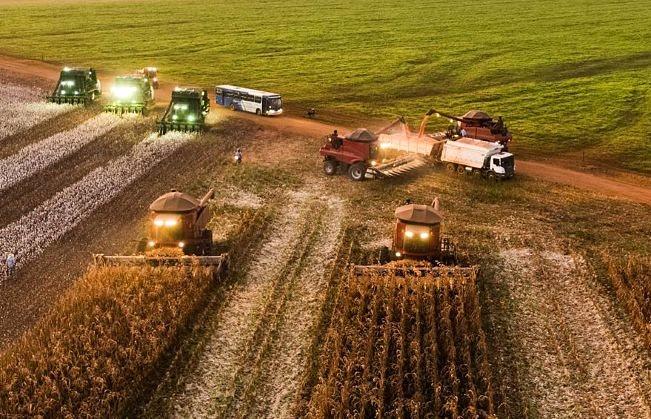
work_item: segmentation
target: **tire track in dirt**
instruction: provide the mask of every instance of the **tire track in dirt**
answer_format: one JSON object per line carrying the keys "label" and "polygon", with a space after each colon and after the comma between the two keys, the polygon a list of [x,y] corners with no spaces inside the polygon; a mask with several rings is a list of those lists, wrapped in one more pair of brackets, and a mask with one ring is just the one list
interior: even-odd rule
{"label": "tire track in dirt", "polygon": [[[340,226],[341,208],[337,200],[319,198],[314,192],[301,191],[289,195],[285,208],[277,218],[269,236],[252,262],[243,279],[226,293],[226,300],[206,332],[210,336],[196,363],[180,381],[170,398],[168,415],[182,417],[273,415],[272,411],[256,412],[253,406],[258,403],[272,404],[274,395],[284,395],[275,411],[285,410],[287,416],[299,392],[303,370],[307,363],[306,355],[309,348],[309,331],[318,315],[324,293],[327,258],[332,258]],[[286,336],[307,337],[290,351],[284,352],[284,345],[291,345],[297,342],[281,342]],[[278,365],[285,367],[290,374],[280,377],[270,376],[270,372]],[[268,389],[273,388],[276,377],[283,379],[283,385],[277,393],[269,394]],[[301,307],[305,312],[294,317]],[[307,267],[318,261],[318,266]]]}
{"label": "tire track in dirt", "polygon": [[533,411],[527,413],[542,417],[651,417],[651,386],[648,368],[651,362],[639,337],[618,315],[606,292],[590,272],[581,256],[524,248],[501,251],[501,281],[508,283],[514,310],[507,326],[514,341],[504,346],[512,346],[517,353],[509,358],[517,363],[513,367],[519,371],[519,390]]}
{"label": "tire track in dirt", "polygon": [[57,192],[75,183],[97,167],[126,153],[150,131],[154,120],[153,118],[147,118],[128,124],[119,126],[108,133],[99,137],[72,154],[62,159],[32,176],[2,191],[0,211],[0,228],[12,223],[51,197]]}

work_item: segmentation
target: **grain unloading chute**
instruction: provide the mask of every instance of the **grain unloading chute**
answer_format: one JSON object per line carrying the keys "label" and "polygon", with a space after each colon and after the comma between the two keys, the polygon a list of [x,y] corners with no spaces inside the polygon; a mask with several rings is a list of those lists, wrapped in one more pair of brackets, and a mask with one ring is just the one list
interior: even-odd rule
{"label": "grain unloading chute", "polygon": [[207,90],[192,88],[181,88],[177,87],[172,93],[172,97],[170,103],[158,125],[159,130],[159,134],[163,135],[169,131],[195,132],[202,131],[205,126],[205,119],[210,109],[210,105],[208,97]]}
{"label": "grain unloading chute", "polygon": [[153,87],[149,78],[141,75],[134,75],[132,76],[121,76],[116,78],[114,84],[111,89],[111,102],[105,106],[105,111],[114,113],[119,115],[125,113],[132,113],[145,114],[148,109],[154,102],[154,92]]}
{"label": "grain unloading chute", "polygon": [[51,95],[47,97],[47,102],[62,104],[80,104],[87,105],[98,99],[101,94],[101,85],[95,70],[91,68],[66,68],[61,71],[56,87]]}

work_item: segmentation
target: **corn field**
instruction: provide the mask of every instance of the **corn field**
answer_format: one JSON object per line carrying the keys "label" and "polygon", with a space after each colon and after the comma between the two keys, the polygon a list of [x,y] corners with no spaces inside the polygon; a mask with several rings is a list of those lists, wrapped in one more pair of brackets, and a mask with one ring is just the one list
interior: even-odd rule
{"label": "corn field", "polygon": [[358,271],[352,270],[347,281],[343,281],[320,361],[319,382],[312,393],[307,416],[319,418],[330,417],[456,417],[461,415],[471,417],[491,417],[495,412],[485,339],[480,322],[480,310],[476,288],[476,273],[464,276],[459,270],[451,270],[452,276],[438,277],[432,272],[399,268],[382,272],[375,270]]}
{"label": "corn field", "polygon": [[175,344],[179,336],[204,300],[208,288],[213,281],[213,272],[207,268],[192,267],[182,268],[137,268],[113,267],[91,269],[62,299],[49,314],[0,358],[0,411],[3,415],[19,417],[108,417],[123,414],[150,384],[146,379],[156,370],[161,359]]}
{"label": "corn field", "polygon": [[603,257],[607,263],[608,269],[609,277],[618,297],[623,303],[631,316],[636,327],[639,331],[643,335],[649,349],[651,349],[651,257],[631,256],[619,261],[613,259],[604,253]]}

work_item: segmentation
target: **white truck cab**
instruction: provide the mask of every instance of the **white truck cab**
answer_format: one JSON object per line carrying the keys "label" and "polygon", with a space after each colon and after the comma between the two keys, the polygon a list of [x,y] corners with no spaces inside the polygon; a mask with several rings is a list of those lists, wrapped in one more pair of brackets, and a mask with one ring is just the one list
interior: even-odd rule
{"label": "white truck cab", "polygon": [[490,156],[489,170],[493,172],[497,177],[504,178],[508,178],[513,176],[515,170],[514,155],[511,153],[502,152]]}

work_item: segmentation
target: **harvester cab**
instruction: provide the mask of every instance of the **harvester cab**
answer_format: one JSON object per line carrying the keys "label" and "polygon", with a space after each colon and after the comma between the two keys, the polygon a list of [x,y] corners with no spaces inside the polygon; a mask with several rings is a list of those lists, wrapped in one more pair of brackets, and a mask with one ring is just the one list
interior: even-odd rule
{"label": "harvester cab", "polygon": [[[360,128],[345,137],[331,135],[320,149],[320,155],[324,157],[324,173],[329,176],[334,175],[341,171],[346,172],[352,180],[359,181],[369,178],[393,177],[407,172],[424,165],[425,161],[413,155],[404,156],[399,158],[389,159],[384,158],[379,141],[379,136],[364,128]],[[399,118],[392,126],[403,120]],[[384,132],[386,128],[378,132]]]}
{"label": "harvester cab", "polygon": [[47,102],[62,104],[80,104],[87,105],[95,101],[101,94],[101,85],[95,70],[91,68],[66,68],[61,71],[59,80],[55,89],[51,95],[47,97]]}
{"label": "harvester cab", "polygon": [[195,132],[204,130],[205,124],[205,119],[210,109],[210,105],[207,90],[192,88],[181,88],[177,87],[172,93],[171,101],[165,113],[159,123],[159,134],[162,135],[169,131]]}
{"label": "harvester cab", "polygon": [[105,106],[105,111],[118,114],[129,113],[134,113],[145,114],[148,109],[154,102],[154,90],[151,81],[148,77],[140,75],[134,75],[132,76],[125,76],[117,77],[111,89],[111,102]]}
{"label": "harvester cab", "polygon": [[426,118],[432,115],[443,118],[447,118],[450,122],[454,124],[446,133],[450,139],[454,139],[464,137],[485,141],[498,143],[502,145],[504,151],[508,151],[508,144],[512,139],[512,135],[509,131],[501,116],[496,120],[483,111],[473,110],[469,111],[461,117],[451,115],[432,109],[426,114]]}

